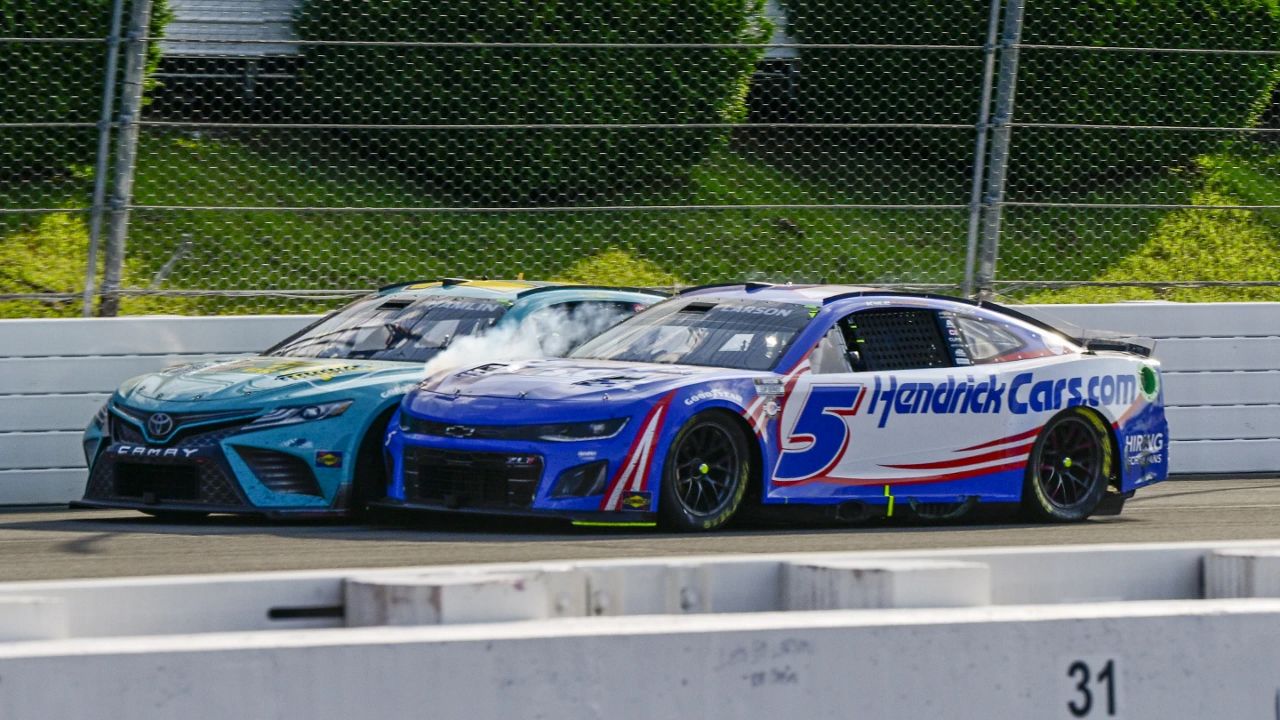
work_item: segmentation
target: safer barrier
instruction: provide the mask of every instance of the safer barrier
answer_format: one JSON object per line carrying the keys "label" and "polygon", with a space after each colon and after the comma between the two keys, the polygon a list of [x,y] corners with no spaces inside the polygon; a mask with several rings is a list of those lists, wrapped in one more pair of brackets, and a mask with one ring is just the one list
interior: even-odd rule
{"label": "safer barrier", "polygon": [[[91,416],[121,380],[174,363],[221,354],[259,351],[308,322],[312,316],[261,316],[253,317],[147,317],[110,319],[0,320],[0,505],[62,503],[80,497],[85,471],[79,436]],[[1173,303],[1134,303],[1113,305],[1053,305],[1030,309],[1051,319],[1093,328],[1140,334],[1159,339],[1155,354],[1164,364],[1172,439],[1170,453],[1173,472],[1185,474],[1238,473],[1274,473],[1280,471],[1280,303],[1177,304]]]}
{"label": "safer barrier", "polygon": [[0,320],[0,505],[64,503],[82,496],[86,468],[79,437],[91,418],[120,381],[173,364],[218,355],[261,351],[314,319],[309,316],[258,316],[254,317],[147,317],[39,320]]}
{"label": "safer barrier", "polygon": [[1086,328],[1137,334],[1157,339],[1155,355],[1162,363],[1171,436],[1170,463],[1174,474],[1280,473],[1280,303],[1181,304],[1177,303],[1125,303],[1108,305],[1054,305],[1031,308],[1032,312],[1060,325],[1065,321]]}
{"label": "safer barrier", "polygon": [[0,584],[0,718],[308,718],[672,717],[1079,718],[1272,718],[1276,710],[1280,656],[1280,599],[1280,544],[1271,542],[695,557],[666,562],[648,559]]}

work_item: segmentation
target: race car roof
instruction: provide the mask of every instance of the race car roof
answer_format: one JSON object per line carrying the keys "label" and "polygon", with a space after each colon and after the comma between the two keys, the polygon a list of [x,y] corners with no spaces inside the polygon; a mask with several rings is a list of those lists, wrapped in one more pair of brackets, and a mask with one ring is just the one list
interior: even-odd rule
{"label": "race car roof", "polygon": [[383,287],[378,290],[378,295],[402,294],[442,294],[499,299],[513,299],[525,291],[556,285],[555,283],[519,280],[476,280],[452,278],[448,278],[436,281],[420,281],[396,284]]}
{"label": "race car roof", "polygon": [[956,303],[978,307],[997,312],[1063,336],[1083,345],[1084,340],[1042,319],[1003,305],[984,300],[978,300],[921,292],[909,292],[864,286],[821,284],[793,285],[780,285],[757,282],[701,286],[682,291],[681,297],[692,296],[742,300],[760,300],[801,304],[819,303],[825,305],[836,301],[858,297],[902,297]]}
{"label": "race car roof", "polygon": [[727,299],[745,299],[804,304],[822,303],[833,297],[855,293],[871,293],[888,292],[876,288],[864,286],[825,284],[790,284],[784,285],[753,282],[699,286],[682,291],[681,296],[711,296]]}
{"label": "race car roof", "polygon": [[563,295],[579,299],[606,298],[624,300],[629,298],[648,303],[667,297],[669,293],[641,288],[518,280],[487,280],[445,279],[440,281],[407,283],[388,286],[379,289],[378,295],[408,295],[414,297],[422,295],[446,295],[507,301],[524,300],[536,295],[536,303],[544,305],[563,301]]}

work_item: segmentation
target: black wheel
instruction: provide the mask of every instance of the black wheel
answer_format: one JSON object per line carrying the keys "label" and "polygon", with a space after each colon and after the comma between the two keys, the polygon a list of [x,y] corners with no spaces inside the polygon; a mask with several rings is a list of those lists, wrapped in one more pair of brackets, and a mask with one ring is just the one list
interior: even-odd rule
{"label": "black wheel", "polygon": [[1112,449],[1106,426],[1097,415],[1086,410],[1076,408],[1058,414],[1043,428],[1034,445],[1028,461],[1022,503],[1025,514],[1035,520],[1058,522],[1078,521],[1087,518],[1096,508],[1106,492],[1112,464]]}
{"label": "black wheel", "polygon": [[705,413],[695,417],[680,430],[667,454],[664,465],[659,507],[660,518],[664,526],[681,531],[697,531],[718,529],[728,523],[741,504],[747,487],[750,468],[748,447],[742,431],[729,419],[718,413]]}
{"label": "black wheel", "polygon": [[149,515],[160,521],[174,523],[186,523],[203,520],[210,514],[206,512],[175,510],[140,510],[145,514]]}
{"label": "black wheel", "polygon": [[383,440],[386,434],[388,423],[395,410],[395,406],[375,418],[360,445],[352,478],[352,486],[347,498],[349,511],[352,516],[363,516],[368,515],[367,503],[381,499],[386,496],[387,476],[383,453]]}

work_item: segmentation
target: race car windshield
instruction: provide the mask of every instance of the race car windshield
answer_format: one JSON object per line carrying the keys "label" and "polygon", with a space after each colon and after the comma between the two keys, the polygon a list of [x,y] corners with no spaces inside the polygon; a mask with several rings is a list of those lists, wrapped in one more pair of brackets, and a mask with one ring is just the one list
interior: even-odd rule
{"label": "race car windshield", "polygon": [[432,358],[458,337],[481,334],[494,324],[506,312],[507,306],[499,302],[480,299],[436,296],[419,299],[378,297],[360,301],[326,318],[299,334],[264,353],[273,356],[362,359],[415,362],[424,362]]}
{"label": "race car windshield", "polygon": [[805,307],[791,304],[760,301],[727,301],[713,302],[691,299],[683,302],[674,301],[641,314],[611,329],[572,353],[572,357],[672,364],[687,364],[753,370],[770,370],[785,352],[794,338],[811,320]]}

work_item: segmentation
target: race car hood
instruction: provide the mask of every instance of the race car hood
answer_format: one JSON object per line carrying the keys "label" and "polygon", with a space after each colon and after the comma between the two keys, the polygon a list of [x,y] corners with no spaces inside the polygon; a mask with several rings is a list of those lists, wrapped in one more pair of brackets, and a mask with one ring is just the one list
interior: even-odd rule
{"label": "race car hood", "polygon": [[337,359],[319,359],[255,356],[216,359],[177,366],[136,378],[123,385],[119,391],[120,399],[128,404],[131,400],[162,401],[169,403],[233,403],[241,405],[308,399],[381,384],[390,386],[415,381],[421,377],[423,364],[415,363]]}
{"label": "race car hood", "polygon": [[549,359],[506,364],[492,363],[457,372],[433,376],[423,383],[424,390],[444,395],[541,400],[561,400],[575,398],[588,398],[606,395],[620,399],[640,395],[647,395],[715,375],[726,375],[726,369],[592,360]]}
{"label": "race car hood", "polygon": [[579,412],[591,414],[626,414],[670,391],[693,385],[715,385],[721,381],[773,375],[769,373],[718,368],[572,359],[547,359],[506,364],[494,363],[432,376],[407,398],[405,407],[410,413],[429,418],[446,418],[460,422],[533,421],[539,418],[570,416]]}

